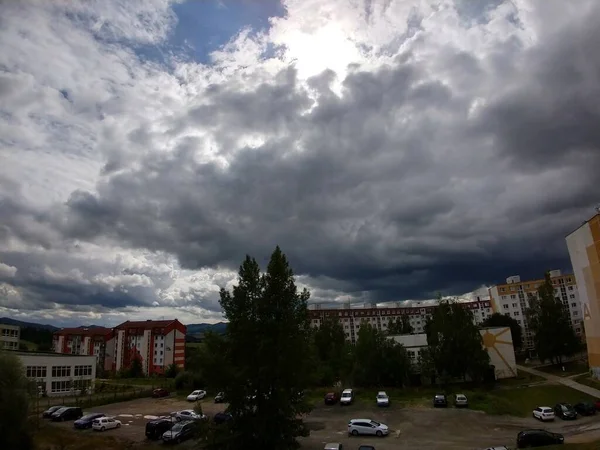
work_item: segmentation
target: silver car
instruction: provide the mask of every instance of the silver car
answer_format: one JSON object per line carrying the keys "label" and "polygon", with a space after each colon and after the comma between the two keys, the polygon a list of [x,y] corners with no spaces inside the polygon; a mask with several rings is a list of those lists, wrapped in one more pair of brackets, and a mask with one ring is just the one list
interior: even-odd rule
{"label": "silver car", "polygon": [[174,416],[177,421],[198,420],[205,420],[206,416],[203,414],[197,414],[195,411],[191,410],[184,410],[180,411],[171,413],[172,418]]}
{"label": "silver car", "polygon": [[353,436],[364,435],[375,435],[379,437],[385,436],[389,434],[389,430],[388,426],[382,423],[377,422],[371,419],[351,419],[348,424],[348,434]]}
{"label": "silver car", "polygon": [[454,403],[455,407],[468,407],[468,401],[467,397],[463,394],[456,394],[455,396]]}

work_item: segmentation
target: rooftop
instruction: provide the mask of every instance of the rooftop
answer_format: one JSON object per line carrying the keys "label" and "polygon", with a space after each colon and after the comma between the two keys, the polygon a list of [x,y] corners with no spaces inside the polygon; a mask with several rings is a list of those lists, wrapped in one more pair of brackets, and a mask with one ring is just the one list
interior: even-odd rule
{"label": "rooftop", "polygon": [[112,330],[109,328],[94,326],[86,327],[88,326],[79,326],[81,327],[67,328],[63,328],[55,332],[55,334],[68,334],[88,336],[101,335],[105,335],[111,333]]}
{"label": "rooftop", "polygon": [[177,319],[170,319],[168,320],[159,320],[153,321],[155,320],[137,321],[127,321],[121,324],[116,326],[115,329],[140,328],[159,328],[166,327],[173,323],[177,321]]}
{"label": "rooftop", "polygon": [[595,214],[587,220],[585,220],[576,228],[572,231],[567,234],[566,237],[567,237],[579,230],[582,227],[596,218],[598,218],[600,221],[600,208],[598,208],[597,211],[597,213]]}
{"label": "rooftop", "polygon": [[40,351],[32,352],[28,352],[14,351],[10,354],[16,354],[20,356],[38,356],[53,357],[60,358],[58,357],[86,358],[84,357],[91,358],[89,357],[95,358],[95,355],[81,355],[64,353],[46,352],[38,352]]}

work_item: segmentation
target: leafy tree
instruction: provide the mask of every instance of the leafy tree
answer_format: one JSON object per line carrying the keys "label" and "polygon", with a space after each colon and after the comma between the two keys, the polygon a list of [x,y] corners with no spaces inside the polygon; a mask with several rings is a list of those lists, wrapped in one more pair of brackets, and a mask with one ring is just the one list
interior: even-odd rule
{"label": "leafy tree", "polygon": [[[25,376],[25,371],[18,357],[8,352],[0,351],[0,441],[4,444],[0,447],[13,450],[27,450],[33,448],[33,444],[30,429],[27,423],[29,402],[28,401],[28,391],[30,384],[28,380]],[[32,394],[37,395],[35,391]]]}
{"label": "leafy tree", "polygon": [[517,320],[511,317],[504,314],[498,313],[494,313],[486,318],[481,324],[482,327],[510,327],[513,343],[514,349],[519,350],[522,346],[522,329]]}
{"label": "leafy tree", "polygon": [[133,378],[137,378],[142,377],[144,376],[142,362],[140,357],[136,354],[133,358],[127,372],[128,377]]}
{"label": "leafy tree", "polygon": [[259,448],[269,450],[294,448],[298,446],[296,437],[309,434],[300,417],[310,411],[300,394],[310,383],[311,332],[307,309],[308,291],[298,292],[292,271],[284,254],[277,246],[271,257],[266,273],[262,277],[256,260],[247,256],[239,270],[238,283],[231,292],[222,288],[220,303],[229,322],[225,338],[204,341],[208,348],[219,348],[223,367],[217,371],[210,359],[205,372],[210,385],[222,387],[229,401],[229,410],[233,417],[226,441],[219,440],[219,448],[226,449]]}
{"label": "leafy tree", "polygon": [[340,380],[347,365],[347,344],[342,326],[338,320],[327,318],[321,323],[320,327],[314,330],[313,337],[317,360],[315,366],[315,370],[318,380],[315,380],[321,385],[331,385],[336,381]]}
{"label": "leafy tree", "polygon": [[428,342],[428,349],[436,371],[444,383],[453,378],[460,377],[464,379],[468,376],[475,381],[481,380],[489,366],[489,357],[483,346],[481,336],[477,327],[474,323],[472,312],[455,301],[440,300],[439,305],[435,310],[430,320],[426,324],[425,328]]}
{"label": "leafy tree", "polygon": [[388,335],[398,335],[411,334],[415,331],[410,323],[410,319],[408,315],[402,315],[401,318],[397,318],[396,320],[391,322],[388,327]]}
{"label": "leafy tree", "polygon": [[359,327],[358,338],[355,348],[354,380],[358,386],[402,386],[407,383],[410,369],[410,364],[408,356],[403,346],[387,338],[385,334],[365,322]]}
{"label": "leafy tree", "polygon": [[179,372],[179,368],[175,363],[171,363],[167,368],[165,372],[165,376],[168,378],[175,378]]}
{"label": "leafy tree", "polygon": [[554,290],[549,273],[545,273],[545,282],[537,289],[538,297],[530,296],[527,316],[530,327],[534,335],[534,344],[540,360],[550,360],[556,364],[561,364],[563,357],[572,355],[581,349],[581,343],[572,327],[568,311],[560,299],[555,297]]}

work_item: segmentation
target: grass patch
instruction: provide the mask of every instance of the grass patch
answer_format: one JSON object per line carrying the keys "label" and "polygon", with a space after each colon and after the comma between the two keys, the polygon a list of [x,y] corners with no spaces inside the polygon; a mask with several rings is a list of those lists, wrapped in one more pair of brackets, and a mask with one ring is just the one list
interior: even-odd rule
{"label": "grass patch", "polygon": [[144,378],[121,378],[105,379],[100,382],[114,385],[127,386],[145,386],[157,388],[174,388],[174,378],[154,377],[146,377]]}
{"label": "grass patch", "polygon": [[573,380],[579,383],[593,388],[600,389],[600,381],[590,376],[588,372],[579,376],[573,378]]}
{"label": "grass patch", "polygon": [[[542,372],[554,375],[564,377],[578,374],[587,373],[589,369],[588,365],[582,361],[572,361],[570,362],[566,362],[560,365],[556,365],[546,366],[535,368]],[[564,365],[565,371],[563,372],[562,368]]]}
{"label": "grass patch", "polygon": [[544,382],[547,380],[540,376],[517,370],[517,376],[513,378],[509,378],[503,379],[497,381],[497,387],[517,387],[519,386]]}

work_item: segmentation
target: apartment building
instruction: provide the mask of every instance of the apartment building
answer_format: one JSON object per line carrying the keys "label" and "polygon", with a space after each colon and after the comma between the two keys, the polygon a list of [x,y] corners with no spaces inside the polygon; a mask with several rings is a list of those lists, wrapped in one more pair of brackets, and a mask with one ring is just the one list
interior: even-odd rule
{"label": "apartment building", "polygon": [[573,232],[566,236],[566,241],[575,277],[578,281],[579,298],[583,309],[583,325],[585,329],[585,338],[587,343],[588,363],[593,374],[596,378],[600,378],[600,208],[597,208],[597,214],[585,222]]}
{"label": "apartment building", "polygon": [[107,369],[106,365],[107,353],[106,355],[107,345],[114,336],[112,329],[101,327],[82,327],[72,328],[64,328],[54,333],[53,338],[53,349],[56,353],[76,355],[86,355],[95,356],[97,366],[103,367]]}
{"label": "apartment building", "polygon": [[[533,334],[527,321],[526,312],[529,307],[529,295],[537,297],[537,289],[543,283],[544,279],[522,281],[518,274],[507,278],[505,284],[496,285],[488,289],[494,312],[502,313],[515,319],[521,325],[523,332],[523,349],[529,350],[534,349]],[[583,315],[575,276],[571,274],[563,275],[560,270],[551,270],[550,276],[554,289],[556,298],[561,300],[564,308],[568,311],[574,329],[578,336],[583,337],[583,327],[582,323]]]}
{"label": "apartment building", "polygon": [[19,350],[20,332],[20,328],[19,326],[4,324],[0,324],[0,349],[7,350]]}
{"label": "apartment building", "polygon": [[186,327],[175,319],[167,320],[127,321],[113,328],[93,327],[82,327],[61,329],[54,334],[53,348],[56,353],[76,355],[92,355],[96,357],[96,364],[105,370],[114,372],[129,367],[135,357],[139,357],[142,363],[143,372],[147,375],[163,373],[169,365],[174,363],[183,369],[185,364],[185,341]]}
{"label": "apartment building", "polygon": [[[336,318],[342,323],[347,340],[355,344],[361,324],[368,323],[382,331],[386,332],[390,323],[408,314],[414,333],[423,333],[427,319],[431,316],[437,305],[427,302],[418,302],[409,306],[399,302],[395,304],[379,306],[375,304],[366,304],[361,307],[351,307],[349,303],[337,308],[322,308],[320,304],[309,305],[309,315],[312,327],[318,327],[324,319]],[[466,302],[461,303],[465,308],[469,308],[473,313],[475,323],[479,324],[492,313],[491,300],[478,297],[476,301]]]}
{"label": "apartment building", "polygon": [[49,353],[18,352],[17,355],[20,359],[25,370],[25,374],[30,380],[35,381],[40,392],[52,396],[74,395],[93,391],[96,374],[96,358],[92,355],[65,354]]}
{"label": "apartment building", "polygon": [[162,374],[170,364],[174,364],[183,369],[185,365],[185,344],[186,326],[176,320],[146,321],[127,321],[113,329],[115,337],[114,342],[114,363],[113,370],[117,371],[124,367],[129,367],[134,358],[139,357],[142,363],[143,371],[145,375]]}

